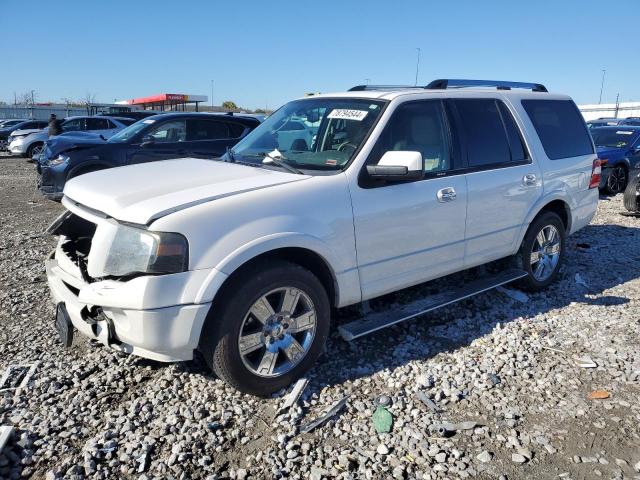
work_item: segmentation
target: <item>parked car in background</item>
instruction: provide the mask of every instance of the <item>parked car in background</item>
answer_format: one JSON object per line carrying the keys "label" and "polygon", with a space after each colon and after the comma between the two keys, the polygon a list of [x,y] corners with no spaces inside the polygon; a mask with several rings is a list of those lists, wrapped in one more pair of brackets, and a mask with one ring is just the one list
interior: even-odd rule
{"label": "parked car in background", "polygon": [[25,120],[6,127],[0,127],[0,150],[7,150],[9,137],[14,131],[21,130],[38,130],[46,127],[48,123],[47,121],[35,120]]}
{"label": "parked car in background", "polygon": [[624,119],[620,123],[619,125],[640,126],[640,117],[628,117]]}
{"label": "parked car in background", "polygon": [[640,127],[622,125],[594,128],[590,130],[597,151],[598,157],[601,161],[602,173],[600,189],[606,193],[617,194],[624,191],[628,183],[629,173],[632,169],[640,167]]}
{"label": "parked car in background", "polygon": [[[63,342],[70,346],[73,329],[114,349],[166,362],[191,359],[196,348],[219,377],[244,392],[265,396],[279,390],[310,369],[325,347],[333,310],[497,260],[514,267],[478,278],[456,289],[339,326],[343,337],[350,340],[514,280],[526,289],[538,291],[552,284],[564,260],[567,236],[588,225],[597,210],[600,169],[591,137],[579,110],[568,96],[549,94],[543,85],[472,80],[437,80],[425,88],[357,86],[347,93],[319,95],[293,101],[276,111],[218,161],[190,158],[146,163],[86,174],[67,183],[62,201],[67,210],[48,230],[60,237],[57,248],[46,263],[49,286],[57,308],[56,321]],[[136,138],[153,148],[166,139],[190,139],[189,119],[153,117],[159,129],[146,131],[138,123],[110,140]],[[278,127],[296,119],[317,132],[296,145],[279,135]],[[196,132],[213,130],[201,123]]]}
{"label": "parked car in background", "polygon": [[606,126],[613,126],[618,125],[621,119],[610,117],[603,117],[596,119],[587,121],[586,123],[589,129],[594,128]]}
{"label": "parked car in background", "polygon": [[5,120],[0,120],[0,128],[7,128],[17,124],[29,120],[27,119],[3,119]]}
{"label": "parked car in background", "polygon": [[219,157],[260,123],[256,118],[239,115],[200,113],[172,113],[157,115],[137,122],[112,137],[106,142],[99,139],[92,141],[59,137],[48,142],[38,165],[40,191],[50,199],[60,199],[65,185],[69,179],[85,173],[108,168],[160,160],[184,157]]}
{"label": "parked car in background", "polygon": [[[108,138],[131,124],[135,123],[134,119],[115,117],[92,117],[76,116],[65,119],[62,123],[62,135],[73,133],[81,133],[89,134],[95,138],[103,137]],[[31,158],[40,154],[43,150],[45,141],[49,140],[48,130],[44,129],[36,132],[23,132],[19,131],[13,132],[9,138],[9,145],[8,149],[11,154]]]}
{"label": "parked car in background", "polygon": [[134,111],[124,112],[120,112],[116,115],[111,114],[107,113],[98,113],[97,116],[116,116],[122,118],[128,118],[136,120],[136,121],[156,115],[163,112],[148,111],[144,110],[136,110]]}

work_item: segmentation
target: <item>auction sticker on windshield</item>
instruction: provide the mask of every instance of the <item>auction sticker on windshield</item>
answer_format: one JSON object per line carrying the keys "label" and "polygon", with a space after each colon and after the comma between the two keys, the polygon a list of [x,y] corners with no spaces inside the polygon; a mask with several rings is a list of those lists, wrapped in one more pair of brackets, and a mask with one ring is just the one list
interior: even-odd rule
{"label": "auction sticker on windshield", "polygon": [[367,111],[350,109],[335,109],[326,117],[332,119],[340,119],[361,121],[365,118],[368,113]]}

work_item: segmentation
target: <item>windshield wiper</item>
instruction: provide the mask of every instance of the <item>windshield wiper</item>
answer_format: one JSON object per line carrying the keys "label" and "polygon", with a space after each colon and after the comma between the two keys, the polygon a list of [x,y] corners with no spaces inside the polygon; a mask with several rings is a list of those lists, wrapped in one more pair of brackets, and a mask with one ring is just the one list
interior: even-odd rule
{"label": "windshield wiper", "polygon": [[263,157],[262,164],[274,164],[282,168],[287,170],[292,173],[304,175],[304,173],[291,165],[287,163],[287,159],[276,149],[271,152],[267,152],[263,153]]}

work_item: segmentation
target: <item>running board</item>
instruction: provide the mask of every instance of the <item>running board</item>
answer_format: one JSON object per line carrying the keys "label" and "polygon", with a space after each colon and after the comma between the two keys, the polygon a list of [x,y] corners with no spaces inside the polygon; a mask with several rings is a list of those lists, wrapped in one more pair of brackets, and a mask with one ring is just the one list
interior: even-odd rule
{"label": "running board", "polygon": [[341,326],[338,328],[341,335],[346,341],[350,341],[381,329],[413,318],[484,292],[527,276],[527,272],[523,270],[510,269],[493,275],[469,282],[461,286],[445,292],[419,299],[405,305],[394,305],[388,310],[370,313],[364,317]]}

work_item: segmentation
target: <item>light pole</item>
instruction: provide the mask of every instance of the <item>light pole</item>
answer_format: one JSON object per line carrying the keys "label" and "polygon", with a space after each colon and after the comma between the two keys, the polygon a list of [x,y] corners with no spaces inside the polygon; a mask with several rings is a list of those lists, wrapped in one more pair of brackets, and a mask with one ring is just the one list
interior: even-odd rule
{"label": "light pole", "polygon": [[211,83],[211,109],[213,112],[213,107],[214,103],[213,99],[214,89],[214,81],[212,78]]}
{"label": "light pole", "polygon": [[603,68],[602,73],[601,89],[600,91],[599,104],[601,104],[602,98],[603,88],[605,79],[606,69],[604,69]]}
{"label": "light pole", "polygon": [[420,58],[421,49],[420,48],[416,48],[417,52],[417,59],[416,68],[415,81],[414,86],[417,86]]}

